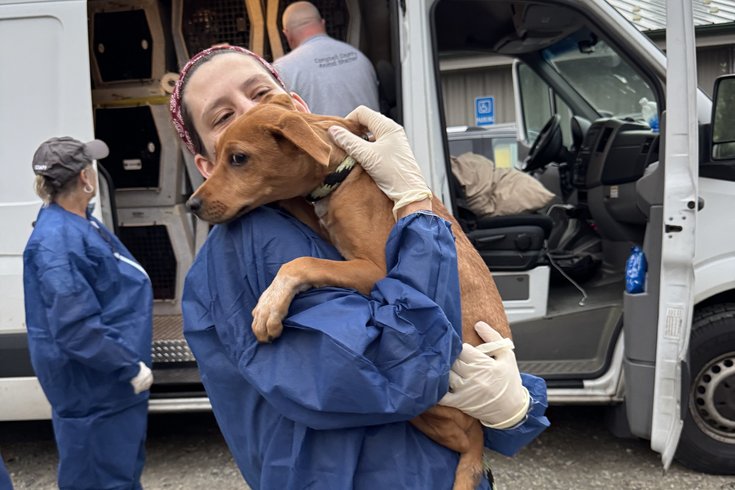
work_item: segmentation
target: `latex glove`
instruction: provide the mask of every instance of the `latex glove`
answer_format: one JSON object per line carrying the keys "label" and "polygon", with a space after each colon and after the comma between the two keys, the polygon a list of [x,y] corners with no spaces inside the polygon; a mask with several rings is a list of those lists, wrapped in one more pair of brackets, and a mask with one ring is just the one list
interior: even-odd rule
{"label": "latex glove", "polygon": [[150,389],[153,382],[153,377],[151,369],[149,368],[141,361],[139,363],[140,369],[138,373],[135,377],[130,380],[130,382],[133,387],[135,395]]}
{"label": "latex glove", "polygon": [[397,211],[406,205],[432,197],[432,193],[425,182],[402,127],[389,118],[364,106],[359,106],[345,118],[357,121],[373,133],[375,142],[367,141],[338,126],[330,127],[329,131],[336,144],[357,160],[378,186],[394,203],[393,213],[396,218]]}
{"label": "latex glove", "polygon": [[512,340],[503,338],[485,322],[477,322],[475,329],[485,343],[475,347],[465,343],[461,353],[451,368],[449,380],[450,390],[438,403],[456,408],[480,421],[485,426],[496,429],[506,429],[514,426],[523,420],[529,408],[530,398],[528,391],[523,385],[513,350],[514,346]]}

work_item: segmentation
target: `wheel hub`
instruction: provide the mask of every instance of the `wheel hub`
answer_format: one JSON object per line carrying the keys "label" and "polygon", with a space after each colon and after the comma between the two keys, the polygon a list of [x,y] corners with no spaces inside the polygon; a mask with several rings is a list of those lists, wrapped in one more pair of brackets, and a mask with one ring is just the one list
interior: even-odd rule
{"label": "wheel hub", "polygon": [[709,362],[699,373],[692,386],[692,393],[690,399],[690,409],[696,423],[701,430],[715,439],[726,443],[735,444],[735,353],[729,353]]}

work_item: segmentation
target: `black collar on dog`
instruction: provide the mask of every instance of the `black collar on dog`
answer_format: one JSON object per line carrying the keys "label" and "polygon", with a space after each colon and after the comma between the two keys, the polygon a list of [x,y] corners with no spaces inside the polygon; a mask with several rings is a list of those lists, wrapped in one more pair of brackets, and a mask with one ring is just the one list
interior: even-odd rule
{"label": "black collar on dog", "polygon": [[322,184],[305,197],[310,202],[316,202],[326,197],[332,192],[344,181],[355,166],[356,162],[352,157],[348,155],[337,168],[326,176]]}

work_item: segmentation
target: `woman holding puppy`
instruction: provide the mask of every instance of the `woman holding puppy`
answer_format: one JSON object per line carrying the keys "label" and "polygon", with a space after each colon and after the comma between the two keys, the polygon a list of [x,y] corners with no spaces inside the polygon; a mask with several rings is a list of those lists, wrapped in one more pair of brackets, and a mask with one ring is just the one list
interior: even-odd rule
{"label": "woman holding puppy", "polygon": [[[519,375],[511,350],[494,360],[467,344],[463,347],[455,325],[460,326],[459,295],[455,248],[449,224],[431,213],[429,194],[401,127],[379,114],[362,108],[352,114],[377,137],[373,144],[335,131],[335,140],[358,159],[383,191],[394,201],[397,220],[386,247],[388,275],[377,283],[370,296],[336,288],[313,289],[295,297],[282,336],[270,344],[258,344],[251,330],[252,310],[281,265],[297,257],[308,256],[339,260],[339,253],[308,224],[314,221],[288,201],[258,208],[232,222],[214,228],[187,276],[183,302],[185,336],[197,359],[217,420],[244,478],[252,488],[451,488],[458,455],[435,443],[407,422],[441,400],[450,386],[450,369],[454,363],[452,393],[443,400],[491,426],[512,419],[512,428],[486,430],[486,446],[506,454],[513,454],[549,425],[544,416],[546,387],[541,379]],[[238,47],[220,46],[200,52],[183,68],[171,101],[172,121],[205,178],[215,166],[215,142],[230,122],[256,105],[268,92],[287,92],[275,70],[257,55]],[[484,324],[477,331],[489,342],[498,334]],[[309,111],[302,98],[292,93],[297,110]],[[491,488],[487,480],[480,488]]]}

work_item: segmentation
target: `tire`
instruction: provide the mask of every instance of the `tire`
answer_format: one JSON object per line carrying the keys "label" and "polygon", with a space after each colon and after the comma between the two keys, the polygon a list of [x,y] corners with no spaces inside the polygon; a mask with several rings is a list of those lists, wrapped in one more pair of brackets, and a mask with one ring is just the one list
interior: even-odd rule
{"label": "tire", "polygon": [[694,312],[690,345],[690,366],[691,384],[688,390],[682,392],[682,399],[686,395],[687,410],[676,458],[682,465],[697,471],[715,474],[735,475],[735,302],[708,306]]}

